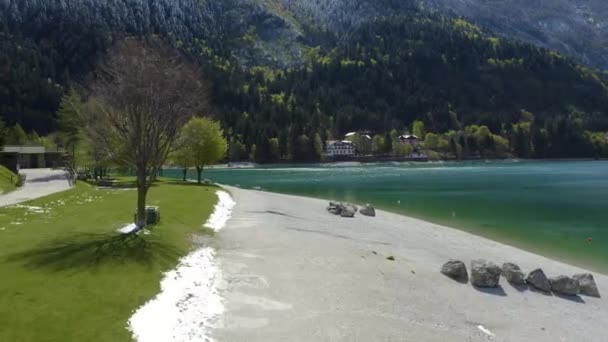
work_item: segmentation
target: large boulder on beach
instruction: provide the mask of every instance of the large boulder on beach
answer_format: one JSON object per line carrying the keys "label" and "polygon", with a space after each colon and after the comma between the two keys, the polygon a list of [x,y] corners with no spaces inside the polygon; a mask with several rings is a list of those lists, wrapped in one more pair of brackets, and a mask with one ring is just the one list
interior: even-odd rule
{"label": "large boulder on beach", "polygon": [[585,273],[581,274],[577,274],[573,276],[573,279],[577,281],[579,285],[580,293],[587,296],[596,297],[600,298],[600,294],[594,279],[593,275],[589,273]]}
{"label": "large boulder on beach", "polygon": [[357,206],[350,204],[341,203],[335,202],[329,202],[329,206],[327,207],[327,211],[335,215],[337,215],[343,217],[350,218],[354,217],[358,210]]}
{"label": "large boulder on beach", "polygon": [[572,296],[580,294],[580,289],[579,282],[572,278],[565,276],[561,275],[559,276],[548,278],[551,285],[551,290],[556,293],[566,295]]}
{"label": "large boulder on beach", "polygon": [[506,278],[509,283],[516,285],[525,285],[525,276],[518,265],[511,263],[504,263],[502,267],[502,275]]}
{"label": "large boulder on beach", "polygon": [[501,268],[494,263],[483,260],[475,260],[471,262],[471,282],[474,286],[481,287],[497,287],[499,283],[500,279],[501,272]]}
{"label": "large boulder on beach", "polygon": [[371,217],[375,217],[376,215],[375,209],[372,205],[368,204],[365,207],[360,210],[360,213],[363,215]]}
{"label": "large boulder on beach", "polygon": [[468,276],[466,266],[462,261],[454,260],[450,260],[443,265],[440,272],[445,275],[453,279],[460,281],[468,281]]}
{"label": "large boulder on beach", "polygon": [[329,202],[329,206],[327,207],[327,211],[335,215],[340,215],[342,211],[342,204],[340,203],[333,202]]}
{"label": "large boulder on beach", "polygon": [[341,208],[340,216],[346,218],[353,218],[355,215],[356,211],[355,207],[347,205],[346,205]]}
{"label": "large boulder on beach", "polygon": [[543,270],[539,268],[532,271],[528,274],[526,278],[526,282],[533,286],[535,288],[542,291],[546,292],[550,292],[551,288],[551,285],[545,274]]}
{"label": "large boulder on beach", "polygon": [[342,209],[337,207],[328,207],[328,212],[330,212],[332,214],[336,215],[340,215],[342,211]]}

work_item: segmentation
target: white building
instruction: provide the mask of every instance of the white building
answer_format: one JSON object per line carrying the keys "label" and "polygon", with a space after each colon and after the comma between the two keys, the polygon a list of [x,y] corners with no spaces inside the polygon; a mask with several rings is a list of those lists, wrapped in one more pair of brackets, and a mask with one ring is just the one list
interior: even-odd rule
{"label": "white building", "polygon": [[408,143],[413,146],[416,147],[419,143],[420,142],[419,138],[415,135],[405,134],[407,135],[401,135],[399,138],[399,140],[403,143]]}
{"label": "white building", "polygon": [[349,141],[328,141],[326,148],[326,155],[330,157],[349,157],[355,155],[355,147],[353,143]]}

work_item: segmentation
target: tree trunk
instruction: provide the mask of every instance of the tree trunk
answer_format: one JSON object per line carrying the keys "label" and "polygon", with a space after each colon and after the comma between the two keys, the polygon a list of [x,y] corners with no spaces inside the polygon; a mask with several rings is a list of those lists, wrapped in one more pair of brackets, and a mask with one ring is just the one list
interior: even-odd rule
{"label": "tree trunk", "polygon": [[183,180],[184,182],[187,181],[187,173],[188,169],[186,168],[185,168],[181,171],[183,171]]}
{"label": "tree trunk", "polygon": [[134,231],[138,231],[142,229],[146,226],[146,212],[145,208],[146,204],[147,188],[147,183],[145,169],[137,172],[137,217],[136,222],[137,229]]}
{"label": "tree trunk", "polygon": [[199,167],[195,168],[197,169],[197,174],[198,184],[201,184],[202,180],[202,175],[203,167]]}

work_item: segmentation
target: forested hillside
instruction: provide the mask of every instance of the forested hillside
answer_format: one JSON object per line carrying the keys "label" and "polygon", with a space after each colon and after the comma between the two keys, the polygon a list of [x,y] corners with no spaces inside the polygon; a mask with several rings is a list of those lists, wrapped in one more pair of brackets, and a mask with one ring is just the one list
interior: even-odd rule
{"label": "forested hillside", "polygon": [[[126,36],[159,35],[197,60],[203,67],[212,86],[213,115],[224,124],[230,143],[230,158],[234,160],[251,159],[264,162],[282,160],[305,161],[318,160],[325,140],[337,138],[350,131],[366,131],[383,138],[377,152],[390,152],[392,133],[410,131],[415,120],[424,125],[423,133],[431,133],[429,144],[441,152],[458,157],[481,155],[536,157],[592,157],[604,153],[605,135],[596,132],[608,130],[608,97],[605,74],[582,66],[554,52],[503,39],[462,19],[433,14],[420,10],[414,1],[355,1],[348,12],[340,1],[308,2],[294,0],[274,1],[122,0],[106,1],[82,0],[44,1],[0,0],[0,115],[9,126],[19,124],[27,131],[45,135],[58,129],[56,113],[62,97],[70,87],[76,87],[84,95],[94,67],[114,42]],[[477,132],[485,132],[482,140]]]}
{"label": "forested hillside", "polygon": [[543,47],[549,48],[574,57],[580,62],[605,69],[608,67],[608,3],[604,0],[555,0],[543,1],[521,0],[421,0],[426,7],[443,13],[452,13],[462,16],[487,27],[504,36],[517,39]]}

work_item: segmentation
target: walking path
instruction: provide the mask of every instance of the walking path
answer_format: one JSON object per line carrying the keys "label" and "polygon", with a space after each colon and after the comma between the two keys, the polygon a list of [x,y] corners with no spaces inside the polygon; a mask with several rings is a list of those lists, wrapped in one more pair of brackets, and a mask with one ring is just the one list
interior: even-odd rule
{"label": "walking path", "polygon": [[28,201],[70,189],[71,185],[68,178],[67,172],[63,170],[45,169],[23,169],[19,172],[27,177],[24,186],[14,191],[0,196],[0,207],[3,207]]}

